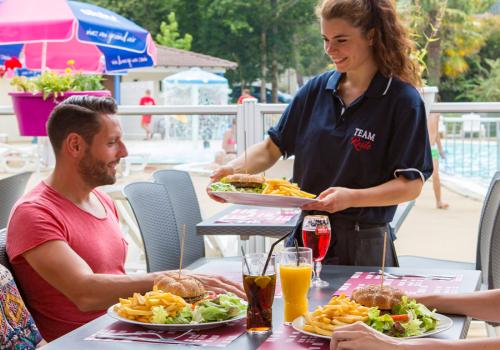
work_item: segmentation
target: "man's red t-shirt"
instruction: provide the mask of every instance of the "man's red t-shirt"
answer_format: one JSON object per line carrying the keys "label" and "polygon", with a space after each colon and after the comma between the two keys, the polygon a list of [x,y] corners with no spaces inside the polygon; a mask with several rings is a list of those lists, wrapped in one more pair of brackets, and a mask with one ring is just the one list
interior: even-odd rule
{"label": "man's red t-shirt", "polygon": [[[156,105],[155,101],[152,97],[148,96],[145,96],[140,99],[140,105]],[[142,124],[147,124],[151,123],[152,116],[150,115],[143,115],[141,121]]]}
{"label": "man's red t-shirt", "polygon": [[21,254],[52,240],[60,240],[66,242],[91,268],[95,274],[125,274],[124,265],[128,247],[120,228],[116,209],[110,197],[95,188],[93,192],[107,211],[107,218],[98,218],[81,209],[42,181],[36,187],[17,202],[13,210],[8,224],[7,243],[7,252],[19,287],[37,325],[43,337],[49,342],[104,314],[105,310],[92,312],[82,312],[69,299],[43,279],[38,273],[34,271]]}

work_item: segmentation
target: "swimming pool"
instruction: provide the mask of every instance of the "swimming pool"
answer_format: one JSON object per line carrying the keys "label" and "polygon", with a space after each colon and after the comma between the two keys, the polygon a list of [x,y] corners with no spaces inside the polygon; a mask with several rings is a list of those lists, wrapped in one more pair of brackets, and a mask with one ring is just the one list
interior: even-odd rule
{"label": "swimming pool", "polygon": [[500,145],[497,140],[480,141],[476,140],[452,139],[444,139],[443,146],[446,155],[446,159],[440,159],[440,170],[446,174],[460,176],[481,183],[487,187],[494,173],[500,169]]}

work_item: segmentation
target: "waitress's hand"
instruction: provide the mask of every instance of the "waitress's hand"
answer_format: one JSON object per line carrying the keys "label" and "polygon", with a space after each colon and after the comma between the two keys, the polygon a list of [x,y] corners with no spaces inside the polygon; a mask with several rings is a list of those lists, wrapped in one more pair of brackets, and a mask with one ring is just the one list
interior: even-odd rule
{"label": "waitress's hand", "polygon": [[235,172],[233,167],[229,166],[222,166],[218,168],[214,170],[214,171],[210,176],[210,183],[207,187],[206,190],[209,197],[214,200],[220,203],[225,203],[227,202],[223,199],[217,196],[210,194],[213,192],[210,188],[210,184],[218,181],[224,177],[228,175],[232,175]]}
{"label": "waitress's hand", "polygon": [[343,187],[331,187],[324,191],[317,197],[317,201],[312,203],[307,204],[301,207],[302,210],[313,210],[322,211],[330,213],[334,213],[352,207],[354,201],[353,190]]}

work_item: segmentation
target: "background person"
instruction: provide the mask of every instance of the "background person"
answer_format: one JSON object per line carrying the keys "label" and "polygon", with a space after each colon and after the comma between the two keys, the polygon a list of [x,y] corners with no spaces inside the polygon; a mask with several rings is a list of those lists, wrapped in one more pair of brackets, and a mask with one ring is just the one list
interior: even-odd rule
{"label": "background person", "polygon": [[[151,139],[153,135],[152,131],[151,126],[152,115],[142,115],[141,120],[141,127],[145,130],[146,134],[145,140],[149,140]],[[145,96],[143,96],[140,100],[140,105],[156,105],[156,104],[155,100],[151,97],[151,92],[149,89],[145,91]]]}
{"label": "background person", "polygon": [[[106,309],[117,302],[119,297],[131,296],[135,292],[144,293],[152,289],[154,280],[165,272],[126,275],[124,265],[127,253],[127,243],[120,229],[117,211],[111,198],[96,187],[116,183],[116,168],[121,158],[127,156],[127,150],[122,140],[122,133],[118,119],[115,115],[117,106],[113,99],[88,96],[72,96],[54,108],[48,123],[48,135],[56,156],[56,164],[52,173],[18,201],[13,209],[8,223],[7,244],[7,253],[19,286],[41,333],[46,340],[50,341],[104,314]],[[240,285],[224,278],[197,274],[197,278],[204,284],[206,289],[217,293],[231,291],[244,298],[244,293]]]}
{"label": "background person", "polygon": [[[269,137],[248,149],[246,167],[244,155],[216,170],[211,178],[214,182],[229,174],[242,172],[259,173],[269,168],[281,157],[295,156],[292,181],[297,183],[304,190],[318,195],[318,202],[303,206],[303,215],[315,213],[328,213],[334,232],[324,263],[333,264],[374,266],[380,264],[384,233],[389,231],[388,223],[393,219],[397,204],[414,199],[420,194],[424,181],[433,173],[424,103],[415,87],[421,84],[417,65],[408,57],[413,46],[396,13],[394,0],[324,0],[318,8],[325,51],[336,66],[336,70],[329,71],[313,78],[299,90],[277,124],[268,131]],[[397,266],[397,259],[391,239],[385,264]],[[302,242],[299,224],[295,232],[295,238]],[[293,242],[292,236],[287,245]]]}
{"label": "background person", "polygon": [[436,203],[436,207],[439,209],[447,209],[450,205],[447,203],[442,201],[442,197],[440,177],[439,172],[439,156],[441,156],[444,160],[446,156],[441,142],[441,136],[439,130],[440,113],[430,113],[428,119],[428,123],[429,137],[431,148],[432,159],[434,171],[432,177],[432,182]]}
{"label": "background person", "polygon": [[245,89],[242,90],[242,94],[241,95],[238,99],[237,104],[242,104],[245,99],[249,98],[253,98],[254,97],[250,94],[250,90],[245,88]]}
{"label": "background person", "polygon": [[[375,330],[363,323],[357,323],[344,327],[338,328],[333,334],[330,349],[335,350],[394,350],[425,350],[429,349],[438,350],[492,350],[500,349],[500,338],[494,338],[471,340],[460,340],[456,341],[425,338],[404,340],[387,336]],[[438,295],[418,296],[418,302],[428,306],[431,310],[435,308],[441,313],[466,315],[475,319],[494,322],[500,322],[500,289],[482,291],[466,294],[448,295]]]}

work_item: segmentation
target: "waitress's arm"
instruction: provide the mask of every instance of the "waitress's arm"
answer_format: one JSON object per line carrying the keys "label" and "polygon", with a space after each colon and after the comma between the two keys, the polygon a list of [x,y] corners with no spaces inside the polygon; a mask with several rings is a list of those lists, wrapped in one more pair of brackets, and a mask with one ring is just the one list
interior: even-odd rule
{"label": "waitress's arm", "polygon": [[247,149],[246,160],[244,154],[233,160],[226,165],[218,168],[214,172],[211,176],[211,181],[217,181],[224,176],[236,173],[245,173],[254,174],[262,172],[268,169],[276,163],[281,156],[280,148],[268,137],[263,141],[256,144]]}
{"label": "waitress's arm", "polygon": [[318,210],[333,213],[352,207],[372,207],[396,205],[400,203],[412,200],[418,197],[423,187],[423,183],[421,179],[408,180],[403,175],[379,185],[364,189],[353,189],[342,187],[331,187],[321,193],[318,197],[319,201],[302,206],[302,210]]}

